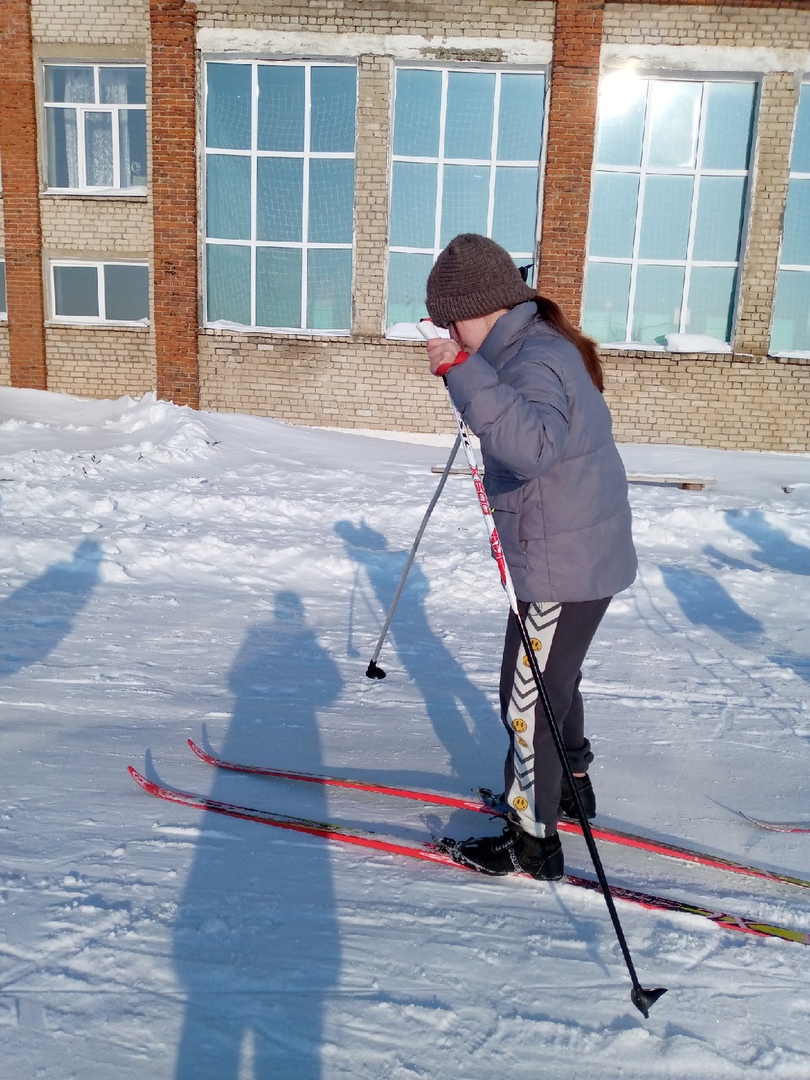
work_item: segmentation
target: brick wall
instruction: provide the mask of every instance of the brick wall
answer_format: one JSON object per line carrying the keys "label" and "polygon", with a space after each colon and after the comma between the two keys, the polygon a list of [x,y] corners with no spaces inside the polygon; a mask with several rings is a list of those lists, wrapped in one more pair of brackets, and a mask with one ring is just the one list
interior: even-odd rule
{"label": "brick wall", "polygon": [[197,356],[198,301],[197,267],[198,247],[195,30],[196,16],[195,5],[181,0],[152,0],[150,6],[152,33],[151,80],[151,185],[154,214],[153,317],[156,340],[157,386],[159,395],[180,405],[196,406],[199,402],[199,378]]}
{"label": "brick wall", "polygon": [[[305,424],[452,433],[453,423],[443,388],[427,373],[422,346],[383,338],[391,103],[395,59],[481,60],[537,64],[553,58],[541,244],[541,287],[577,318],[581,301],[598,76],[608,61],[635,55],[660,71],[694,67],[696,54],[731,71],[741,48],[749,50],[742,70],[764,70],[751,208],[733,355],[674,356],[665,352],[605,350],[608,393],[619,439],[775,450],[810,450],[810,364],[769,359],[767,350],[790,146],[800,75],[810,67],[810,4],[792,0],[743,0],[725,5],[698,1],[625,3],[614,0],[514,0],[509,5],[432,0],[302,0],[211,2],[207,0],[2,0],[0,15],[4,61],[0,75],[0,137],[6,218],[6,253],[17,292],[16,325],[0,326],[0,381],[42,385],[47,357],[48,388],[98,396],[142,393],[157,386],[162,397],[218,410],[256,413]],[[198,57],[200,49],[239,55],[344,55],[358,58],[358,108],[353,325],[349,337],[244,333],[199,327],[198,255],[200,242]],[[36,158],[34,76],[38,61],[46,59],[145,59],[149,92],[150,184],[148,196],[101,199],[40,194],[42,162]],[[109,254],[150,259],[153,319],[150,328],[44,327],[43,268],[48,257],[83,254],[97,259]]]}
{"label": "brick wall", "polygon": [[149,328],[131,327],[120,328],[64,326],[51,325],[46,330],[48,361],[48,390],[88,397],[115,398],[125,395],[138,397],[155,389],[154,348]]}
{"label": "brick wall", "polygon": [[2,163],[6,274],[9,316],[7,328],[10,378],[14,384],[44,390],[47,385],[41,267],[41,239],[38,198],[37,133],[32,44],[28,3],[24,0],[3,0],[0,10],[0,153]]}
{"label": "brick wall", "polygon": [[551,83],[538,286],[541,292],[552,297],[568,312],[578,313],[581,308],[597,104],[602,33],[603,4],[579,0],[559,0],[557,7]]}
{"label": "brick wall", "polygon": [[732,449],[802,452],[810,450],[808,431],[810,424],[810,364],[783,364],[765,357],[731,357],[706,355],[680,356],[607,350],[603,352],[606,380],[606,397],[613,411],[615,436],[621,442],[664,443]]}

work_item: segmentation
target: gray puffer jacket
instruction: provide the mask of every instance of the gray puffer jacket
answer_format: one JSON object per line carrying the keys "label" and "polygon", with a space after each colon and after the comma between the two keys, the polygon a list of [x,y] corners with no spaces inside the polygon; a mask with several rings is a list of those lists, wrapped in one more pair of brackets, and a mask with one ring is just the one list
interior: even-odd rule
{"label": "gray puffer jacket", "polygon": [[518,598],[529,601],[585,601],[609,597],[633,583],[637,567],[624,467],[613,439],[611,415],[603,397],[592,382],[578,349],[538,315],[535,303],[523,303],[500,317],[476,354],[447,373],[448,388],[467,425],[480,438],[484,469],[484,484]]}

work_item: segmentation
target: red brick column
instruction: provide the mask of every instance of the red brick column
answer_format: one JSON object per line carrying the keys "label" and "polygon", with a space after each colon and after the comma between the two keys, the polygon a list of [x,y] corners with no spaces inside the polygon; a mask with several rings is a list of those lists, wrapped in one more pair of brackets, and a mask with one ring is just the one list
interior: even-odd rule
{"label": "red brick column", "polygon": [[538,286],[541,292],[557,302],[575,323],[580,322],[592,164],[593,158],[604,3],[585,0],[557,0],[555,32],[551,72],[549,120]]}
{"label": "red brick column", "polygon": [[199,403],[197,245],[195,7],[184,0],[150,0],[152,54],[151,119],[151,185],[154,221],[154,284],[153,315],[155,329],[158,395],[177,404],[197,407]]}
{"label": "red brick column", "polygon": [[0,4],[0,155],[2,162],[3,199],[11,381],[14,386],[41,389],[48,387],[45,347],[41,225],[40,219],[35,90],[30,12],[30,0],[3,0]]}

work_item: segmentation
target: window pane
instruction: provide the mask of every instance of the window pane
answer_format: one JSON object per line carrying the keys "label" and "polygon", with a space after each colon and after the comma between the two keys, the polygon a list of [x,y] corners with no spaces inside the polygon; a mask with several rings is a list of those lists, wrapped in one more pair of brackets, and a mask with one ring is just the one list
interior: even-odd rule
{"label": "window pane", "polygon": [[56,315],[82,317],[98,317],[98,280],[96,266],[54,266],[54,298]]}
{"label": "window pane", "polygon": [[444,185],[442,203],[442,214],[440,243],[443,248],[456,234],[468,232],[486,234],[489,187],[489,168],[481,166],[446,166],[444,173]]}
{"label": "window pane", "polygon": [[59,108],[46,110],[48,187],[66,188],[78,186],[78,162],[77,149],[78,143],[76,110]]}
{"label": "window pane", "polygon": [[258,65],[259,96],[258,101],[258,148],[262,150],[285,151],[304,151],[305,69],[299,66],[276,65]]}
{"label": "window pane", "polygon": [[331,330],[349,330],[351,326],[351,299],[352,253],[350,249],[315,249],[309,251],[307,274],[307,327],[312,329]]}
{"label": "window pane", "polygon": [[650,259],[685,259],[686,255],[691,213],[691,204],[694,181],[692,176],[670,176],[648,175],[643,200],[643,210],[640,232],[639,257]]}
{"label": "window pane", "polygon": [[391,246],[434,248],[434,221],[437,192],[437,165],[406,162],[393,162],[390,235]]}
{"label": "window pane", "polygon": [[101,103],[120,104],[146,104],[146,75],[145,68],[136,68],[102,67],[99,71],[99,83],[100,99]]}
{"label": "window pane", "polygon": [[300,249],[277,248],[258,248],[256,254],[256,285],[257,325],[276,328],[301,328],[301,309],[302,253]]}
{"label": "window pane", "polygon": [[351,243],[353,231],[354,180],[354,163],[350,160],[321,160],[313,159],[310,164],[310,188],[308,241],[315,243]]}
{"label": "window pane", "polygon": [[701,180],[699,193],[693,250],[693,256],[696,260],[713,261],[736,261],[739,254],[743,217],[746,182],[745,177],[710,177],[704,176]]}
{"label": "window pane", "polygon": [[782,264],[791,264],[810,265],[810,180],[794,178],[789,185],[783,228],[783,246],[781,260]]}
{"label": "window pane", "polygon": [[144,266],[109,265],[104,267],[105,301],[105,315],[107,319],[133,321],[148,318],[148,295],[149,289],[148,268]]}
{"label": "window pane", "polygon": [[85,145],[87,186],[113,187],[114,183],[112,143],[112,114],[108,112],[85,112]]}
{"label": "window pane", "polygon": [[441,72],[431,70],[401,70],[397,72],[393,149],[394,154],[406,156],[438,156],[439,144],[441,100]]}
{"label": "window pane", "polygon": [[0,310],[3,314],[7,313],[6,280],[5,263],[4,260],[0,260]]}
{"label": "window pane", "polygon": [[52,65],[46,65],[45,70],[45,86],[46,100],[56,102],[93,103],[95,91],[93,67],[87,67]]}
{"label": "window pane", "polygon": [[641,160],[648,82],[633,76],[628,76],[623,73],[612,73],[604,77],[600,85],[595,160],[598,165],[614,165],[639,167]]}
{"label": "window pane", "polygon": [[490,158],[491,151],[494,104],[495,75],[490,73],[449,72],[445,132],[445,156],[449,158]]}
{"label": "window pane", "polygon": [[416,322],[427,315],[425,304],[426,288],[427,279],[433,264],[432,255],[411,254],[391,252],[389,259],[387,326],[399,322]]}
{"label": "window pane", "polygon": [[624,342],[627,335],[627,318],[631,272],[631,268],[628,264],[589,263],[587,270],[583,319],[583,331],[600,342]]}
{"label": "window pane", "polygon": [[146,112],[141,110],[120,110],[119,115],[119,143],[121,187],[145,186],[147,181],[146,152]]}
{"label": "window pane", "polygon": [[590,255],[594,255],[618,258],[632,257],[636,223],[639,182],[638,175],[619,173],[597,173],[594,178],[588,250]]}
{"label": "window pane", "polygon": [[737,270],[732,267],[696,267],[692,270],[689,294],[686,331],[695,334],[704,334],[728,342],[731,337],[733,309],[736,290]]}
{"label": "window pane", "polygon": [[221,155],[207,155],[207,236],[226,239],[250,239],[250,162],[249,158]]}
{"label": "window pane", "polygon": [[496,171],[495,196],[492,232],[492,239],[511,252],[533,253],[535,245],[535,234],[538,209],[538,188],[539,176],[537,168],[498,167]]}
{"label": "window pane", "polygon": [[303,238],[303,160],[291,158],[259,158],[257,164],[257,239],[281,242],[300,242]]}
{"label": "window pane", "polygon": [[252,70],[249,64],[232,64],[208,63],[207,68],[206,128],[206,146],[228,149],[249,149],[251,145],[251,102]]}
{"label": "window pane", "polygon": [[355,139],[356,89],[356,68],[347,66],[313,67],[311,71],[311,92],[310,145],[312,152],[353,152]]}
{"label": "window pane", "polygon": [[810,84],[804,83],[801,88],[799,105],[795,130],[791,164],[791,170],[795,172],[810,172]]}
{"label": "window pane", "polygon": [[705,107],[706,113],[704,147],[702,160],[704,168],[731,169],[748,169],[753,130],[754,108],[756,87],[754,83],[735,83],[709,82],[705,88]]}
{"label": "window pane", "polygon": [[683,291],[684,271],[683,267],[657,266],[639,266],[637,273],[637,278],[633,321],[631,334],[632,340],[643,342],[658,342],[662,344],[664,336],[678,331]]}
{"label": "window pane", "polygon": [[543,128],[545,80],[542,74],[528,75],[503,74],[501,78],[497,156],[499,160],[514,160],[539,161]]}
{"label": "window pane", "polygon": [[650,117],[649,164],[654,167],[694,167],[700,108],[701,84],[662,80],[652,82],[650,88]]}
{"label": "window pane", "polygon": [[207,255],[206,271],[207,317],[208,322],[227,321],[242,325],[250,325],[250,251],[249,247],[209,244],[206,249]]}
{"label": "window pane", "polygon": [[770,352],[795,351],[810,351],[810,272],[790,271],[780,271],[778,278]]}

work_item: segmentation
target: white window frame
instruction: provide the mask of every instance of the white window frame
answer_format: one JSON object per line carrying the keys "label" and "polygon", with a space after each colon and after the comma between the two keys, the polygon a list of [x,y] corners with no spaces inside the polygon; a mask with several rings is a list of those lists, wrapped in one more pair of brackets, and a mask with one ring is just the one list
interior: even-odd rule
{"label": "white window frame", "polygon": [[0,299],[0,321],[7,321],[8,315],[8,308],[7,291],[6,262],[4,254],[0,254],[0,264],[2,264],[3,274],[3,281],[4,285]]}
{"label": "white window frame", "polygon": [[[100,103],[100,69],[106,68],[147,70],[145,63],[129,62],[94,62],[78,61],[44,61],[42,67],[42,93],[43,107],[47,117],[48,110],[74,110],[77,114],[77,162],[79,182],[75,187],[48,186],[47,191],[51,193],[141,196],[147,194],[146,162],[144,162],[143,185],[121,186],[119,119],[118,114],[123,111],[142,111],[146,117],[147,104]],[[111,114],[113,187],[87,184],[87,169],[84,114],[88,112],[107,112]],[[46,94],[46,69],[57,67],[79,67],[92,68],[94,75],[94,102],[53,102],[48,100]],[[45,122],[43,139],[47,142],[47,122]],[[145,153],[149,154],[148,133]],[[47,184],[48,166],[47,160],[45,173]]]}
{"label": "white window frame", "polygon": [[[236,246],[250,249],[251,269],[250,324],[227,324],[236,332],[309,336],[348,337],[352,332],[351,325],[345,329],[324,329],[305,327],[276,327],[257,324],[256,253],[259,248],[272,248],[302,250],[301,285],[301,305],[302,321],[306,321],[308,298],[308,252],[315,249],[334,250],[348,250],[352,252],[352,274],[351,297],[353,302],[356,265],[354,256],[355,234],[352,225],[352,241],[345,243],[312,242],[306,239],[300,241],[269,241],[256,239],[258,209],[257,188],[258,160],[264,158],[294,158],[303,160],[303,204],[302,235],[306,237],[308,230],[308,215],[309,165],[312,160],[351,160],[356,165],[357,124],[355,128],[355,142],[353,151],[312,151],[310,147],[311,89],[310,74],[305,79],[304,121],[305,127],[305,148],[301,151],[258,150],[258,70],[260,66],[271,66],[280,62],[310,70],[314,67],[350,67],[355,70],[358,89],[359,73],[356,60],[344,61],[318,58],[284,61],[269,58],[225,57],[210,55],[203,59],[202,143],[203,156],[201,213],[203,217],[203,256],[202,263],[204,327],[222,327],[222,322],[208,318],[207,258],[204,253],[208,245]],[[251,66],[251,146],[249,150],[212,147],[207,146],[206,123],[208,86],[207,73],[209,63]],[[209,237],[205,228],[207,161],[209,155],[248,157],[251,163],[251,204],[250,239],[226,239]]]}
{"label": "white window frame", "polygon": [[[48,273],[50,296],[50,323],[77,325],[136,326],[149,326],[149,310],[144,318],[133,320],[121,320],[106,318],[106,306],[104,268],[110,266],[139,266],[146,269],[148,283],[149,265],[146,260],[104,259],[94,260],[72,259],[62,259],[56,258],[49,261]],[[59,267],[68,267],[95,268],[97,273],[97,293],[99,316],[84,315],[65,315],[56,313],[56,295],[55,270]]]}
{"label": "white window frame", "polygon": [[[782,271],[802,272],[810,275],[810,264],[799,264],[785,263],[781,262],[784,239],[784,233],[780,239],[780,260],[777,267],[777,280],[774,292],[774,303],[772,318],[776,313],[776,303],[779,285],[778,278]],[[807,350],[797,349],[777,350],[769,354],[779,357],[793,357],[810,358],[810,342]],[[788,198],[790,184],[795,180],[810,182],[810,172],[791,169],[789,173],[788,190]],[[802,84],[802,90],[807,93],[807,107],[810,108],[810,80],[805,79]],[[794,140],[798,124],[798,107],[797,107],[794,130]],[[794,149],[791,145],[791,159]],[[771,331],[771,341],[773,336],[773,325]]]}
{"label": "white window frame", "polygon": [[[632,336],[638,270],[640,266],[671,266],[684,268],[684,283],[678,315],[678,328],[670,333],[688,334],[689,309],[683,301],[690,293],[692,270],[696,268],[734,268],[738,273],[731,319],[730,338],[733,342],[740,297],[740,275],[742,271],[752,194],[752,176],[756,153],[756,131],[761,92],[761,80],[754,75],[740,76],[725,73],[710,76],[686,70],[682,72],[652,73],[639,73],[639,77],[648,82],[647,94],[653,82],[698,83],[701,87],[701,97],[695,167],[649,166],[648,161],[651,126],[645,119],[640,166],[604,165],[594,161],[593,172],[632,175],[639,176],[639,192],[637,202],[632,256],[624,257],[590,255],[590,234],[586,254],[586,284],[588,264],[595,263],[629,265],[631,269],[625,336],[621,341],[600,342],[605,347],[628,347],[660,351],[666,347],[654,342],[637,341]],[[703,168],[706,115],[704,103],[706,85],[721,82],[756,83],[751,155],[748,169]],[[658,259],[644,258],[639,255],[642,229],[645,184],[647,177],[654,175],[675,176],[690,176],[694,178],[687,249],[685,259]],[[708,176],[743,177],[747,183],[738,259],[734,261],[712,260],[697,260],[693,258],[696,220],[701,179]],[[729,344],[717,351],[728,352],[732,349]],[[592,216],[592,206],[589,212],[589,235]],[[585,311],[585,296],[583,296],[583,316]]]}
{"label": "white window frame", "polygon": [[[486,234],[491,236],[495,205],[494,199],[496,167],[536,168],[538,172],[538,201],[533,250],[509,252],[514,259],[524,265],[536,263],[537,245],[541,227],[542,203],[547,143],[548,108],[550,83],[547,65],[428,63],[401,61],[396,64],[392,97],[392,151],[388,174],[389,194],[389,222],[391,210],[394,164],[400,162],[427,164],[436,164],[438,169],[436,199],[433,215],[434,233],[432,247],[415,247],[391,244],[389,234],[386,256],[386,293],[384,320],[388,324],[388,288],[391,253],[430,255],[434,262],[443,248],[441,240],[441,215],[443,195],[444,165],[486,166],[490,171]],[[496,75],[494,97],[493,127],[488,158],[457,158],[444,156],[445,132],[449,74],[460,71],[475,71]],[[393,153],[393,120],[396,108],[395,93],[397,73],[403,70],[439,70],[442,75],[439,150],[439,155],[401,155]],[[542,75],[544,79],[544,105],[539,160],[498,159],[497,154],[501,76],[513,74]],[[538,270],[535,264],[532,268],[532,284]]]}

